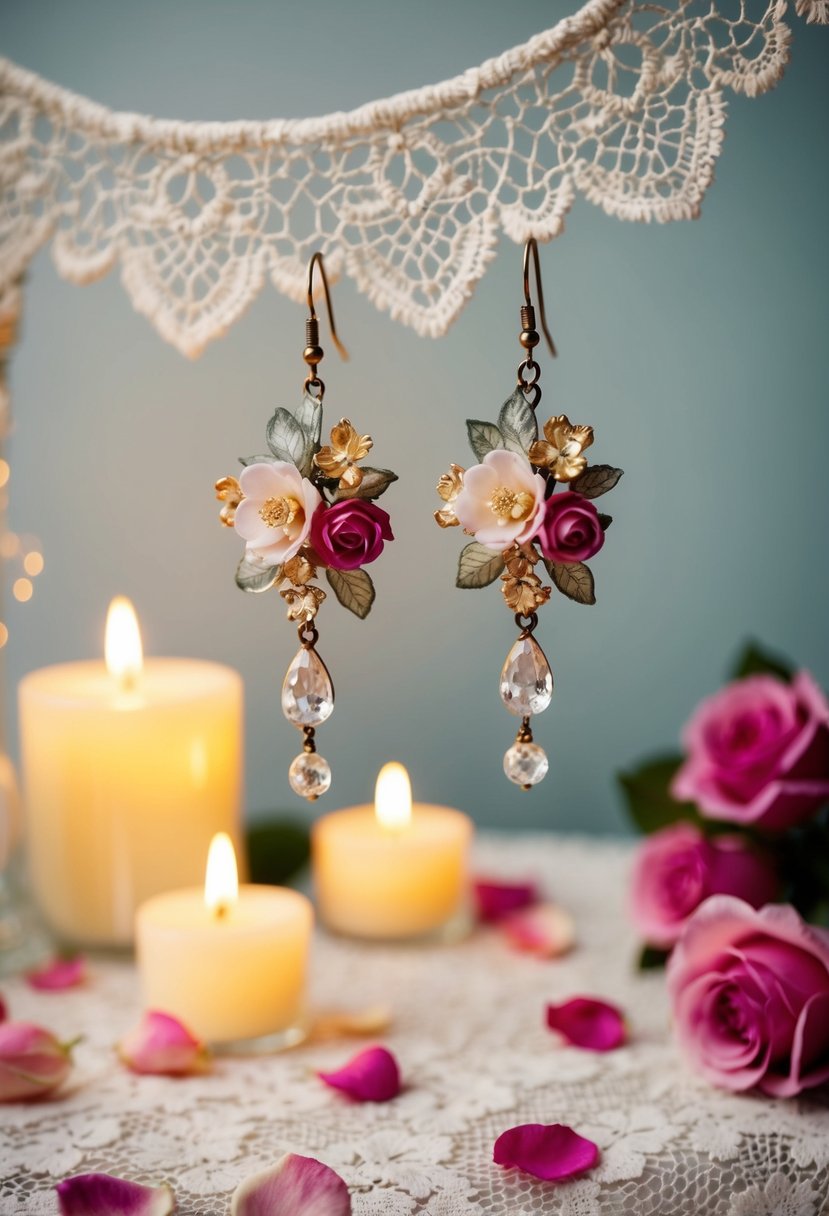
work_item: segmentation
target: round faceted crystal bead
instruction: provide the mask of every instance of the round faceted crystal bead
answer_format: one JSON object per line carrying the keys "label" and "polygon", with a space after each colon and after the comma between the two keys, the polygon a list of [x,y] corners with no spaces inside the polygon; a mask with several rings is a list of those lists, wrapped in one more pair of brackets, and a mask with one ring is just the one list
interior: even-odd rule
{"label": "round faceted crystal bead", "polygon": [[294,759],[289,768],[289,781],[292,788],[298,795],[312,800],[322,795],[329,789],[331,782],[331,770],[327,761],[317,753],[307,753],[303,752]]}
{"label": "round faceted crystal bead", "polygon": [[520,786],[532,786],[540,782],[547,775],[549,764],[548,759],[543,749],[534,743],[527,743],[517,742],[506,751],[504,759],[504,770],[506,775],[511,781]]}

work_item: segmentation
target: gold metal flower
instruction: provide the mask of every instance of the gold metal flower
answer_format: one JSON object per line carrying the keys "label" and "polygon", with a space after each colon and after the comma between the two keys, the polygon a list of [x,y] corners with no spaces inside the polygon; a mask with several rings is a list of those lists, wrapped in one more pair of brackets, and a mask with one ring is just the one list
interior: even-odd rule
{"label": "gold metal flower", "polygon": [[529,450],[529,461],[538,467],[550,469],[555,480],[562,482],[568,482],[575,479],[583,472],[588,463],[582,452],[593,443],[593,428],[589,426],[573,426],[565,415],[550,418],[543,427],[546,440],[536,441]]}
{"label": "gold metal flower", "polygon": [[503,595],[508,606],[512,611],[524,615],[528,615],[549,600],[552,588],[548,586],[542,586],[541,581],[535,573],[529,573],[519,579],[508,572],[501,575]]}
{"label": "gold metal flower", "polygon": [[228,527],[234,527],[236,509],[244,497],[239,482],[232,476],[220,478],[215,484],[216,498],[224,504],[220,512],[220,519],[222,524]]}
{"label": "gold metal flower", "polygon": [[303,548],[299,553],[287,561],[283,567],[283,575],[293,584],[298,587],[304,586],[316,577],[317,569],[307,550]]}
{"label": "gold metal flower", "polygon": [[326,593],[321,588],[309,585],[298,587],[292,587],[279,591],[280,596],[286,601],[288,619],[294,621],[311,621],[316,615],[319,607],[326,597]]}
{"label": "gold metal flower", "polygon": [[359,435],[348,419],[344,418],[331,429],[331,444],[322,447],[314,457],[315,464],[329,478],[339,478],[340,487],[346,489],[357,489],[361,484],[363,475],[356,462],[364,458],[372,448],[373,442],[370,436]]}
{"label": "gold metal flower", "polygon": [[434,512],[435,519],[440,527],[445,528],[459,525],[460,522],[455,514],[454,503],[463,486],[463,480],[464,468],[455,464],[451,464],[449,472],[441,475],[437,487],[437,492],[447,506]]}
{"label": "gold metal flower", "polygon": [[506,568],[508,574],[517,579],[524,579],[529,575],[533,574],[533,568],[540,560],[540,555],[533,545],[523,545],[515,544],[503,552],[503,556]]}

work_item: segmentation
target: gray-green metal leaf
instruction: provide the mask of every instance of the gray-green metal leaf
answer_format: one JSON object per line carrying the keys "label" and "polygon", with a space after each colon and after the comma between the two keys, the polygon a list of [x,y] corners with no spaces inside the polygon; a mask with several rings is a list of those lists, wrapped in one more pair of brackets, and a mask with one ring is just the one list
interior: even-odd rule
{"label": "gray-green metal leaf", "polygon": [[236,576],[236,582],[238,587],[247,592],[256,593],[267,591],[276,584],[282,581],[282,565],[271,565],[247,551],[237,569]]}
{"label": "gray-green metal leaf", "polygon": [[491,451],[505,448],[504,439],[499,429],[495,424],[477,420],[467,420],[467,428],[469,441],[473,451],[478,460],[482,461],[485,455]]}
{"label": "gray-green metal leaf", "polygon": [[365,570],[361,569],[339,571],[329,568],[326,572],[327,579],[337,598],[342,605],[362,620],[368,615],[375,597],[375,590],[372,580]]}
{"label": "gray-green metal leaf", "polygon": [[398,479],[397,475],[389,470],[368,467],[364,467],[362,471],[363,477],[359,486],[355,488],[338,488],[335,497],[337,501],[349,498],[375,499],[381,496],[390,485]]}
{"label": "gray-green metal leaf", "polygon": [[503,437],[504,446],[509,450],[522,454],[527,455],[531,446],[538,439],[538,430],[537,419],[534,411],[527,402],[520,388],[516,388],[512,394],[505,402],[499,414],[498,426]]}
{"label": "gray-green metal leaf", "polygon": [[476,542],[472,542],[463,549],[460,555],[456,585],[463,589],[475,589],[485,587],[497,579],[504,570],[504,560],[501,552],[492,550]]}
{"label": "gray-green metal leaf", "polygon": [[557,589],[569,598],[578,603],[590,605],[595,604],[594,581],[592,573],[584,563],[559,563],[545,560],[544,564]]}
{"label": "gray-green metal leaf", "polygon": [[294,464],[302,475],[308,477],[311,471],[314,446],[297,420],[289,411],[283,408],[278,408],[268,423],[266,434],[268,444],[274,456],[278,459]]}

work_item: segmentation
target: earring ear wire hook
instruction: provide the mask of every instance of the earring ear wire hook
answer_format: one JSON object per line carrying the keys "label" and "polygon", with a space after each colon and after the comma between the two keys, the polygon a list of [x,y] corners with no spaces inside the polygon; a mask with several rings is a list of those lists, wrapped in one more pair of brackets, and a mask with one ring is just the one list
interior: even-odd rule
{"label": "earring ear wire hook", "polygon": [[[308,269],[307,294],[307,303],[309,311],[309,321],[317,326],[317,316],[314,301],[313,290],[314,268],[318,266],[323,288],[332,339],[340,356],[345,362],[350,358],[347,349],[338,337],[330,294],[328,280],[324,265],[323,254],[319,251],[315,251],[311,257]],[[318,341],[308,345],[318,345]]]}
{"label": "earring ear wire hook", "polygon": [[523,257],[523,286],[525,305],[529,310],[533,308],[530,290],[530,279],[529,266],[531,253],[534,261],[537,299],[542,331],[546,339],[552,357],[558,356],[555,344],[547,324],[542,283],[538,246],[536,238],[530,238],[525,245]]}

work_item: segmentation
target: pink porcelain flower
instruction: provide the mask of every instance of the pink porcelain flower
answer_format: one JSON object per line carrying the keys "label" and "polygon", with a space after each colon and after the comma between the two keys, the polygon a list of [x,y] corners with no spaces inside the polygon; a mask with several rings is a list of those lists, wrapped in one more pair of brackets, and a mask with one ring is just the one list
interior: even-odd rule
{"label": "pink porcelain flower", "polygon": [[235,510],[234,528],[247,543],[247,549],[263,560],[275,565],[283,563],[295,555],[308,537],[314,512],[322,500],[318,491],[293,465],[283,461],[263,462],[249,464],[241,473],[239,483],[244,497]]}
{"label": "pink porcelain flower", "polygon": [[689,917],[704,900],[713,894],[732,894],[758,908],[777,896],[779,884],[771,858],[753,848],[740,836],[721,836],[709,840],[691,823],[677,823],[653,833],[638,848],[632,875],[630,903],[631,916],[641,936],[648,943],[659,948],[670,948],[678,939]]}
{"label": "pink porcelain flower", "polygon": [[487,453],[482,463],[468,468],[463,477],[463,485],[454,502],[455,515],[464,529],[473,535],[478,543],[496,551],[504,550],[515,542],[522,544],[534,538],[543,517],[545,486],[544,478],[534,472],[526,457],[512,451],[496,450]]}
{"label": "pink porcelain flower", "polygon": [[667,982],[678,1041],[694,1066],[714,1085],[737,1091],[755,1087],[772,1096],[789,1097],[829,1080],[829,932],[805,924],[790,905],[768,905],[759,911],[732,896],[711,897],[694,913],[668,961]]}
{"label": "pink porcelain flower", "polygon": [[33,1024],[18,1022],[3,1022],[0,1026],[0,1101],[15,1101],[39,1097],[55,1089],[65,1080],[71,1069],[71,1044],[63,1044],[50,1032]]}
{"label": "pink porcelain flower", "polygon": [[756,675],[734,682],[700,704],[684,730],[683,740],[688,756],[674,779],[672,794],[679,800],[694,802],[706,817],[776,830],[788,828],[812,816],[829,798],[829,703],[810,675],[801,671],[790,685],[770,675]]}
{"label": "pink porcelain flower", "polygon": [[545,512],[538,533],[539,546],[544,557],[554,562],[567,563],[584,562],[596,554],[604,544],[605,534],[600,522],[598,512],[593,502],[574,491],[568,491],[551,496],[547,501]]}
{"label": "pink porcelain flower", "polygon": [[207,1047],[192,1034],[186,1026],[173,1016],[157,1011],[149,1011],[144,1014],[139,1025],[122,1039],[118,1046],[119,1057],[134,1073],[145,1074],[183,1076],[208,1071],[210,1067],[210,1057]]}
{"label": "pink porcelain flower", "polygon": [[339,570],[347,570],[359,568],[376,560],[383,551],[384,543],[394,539],[388,514],[372,502],[352,497],[329,506],[320,504],[312,519],[310,536],[312,547],[317,555],[326,566]]}

